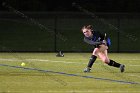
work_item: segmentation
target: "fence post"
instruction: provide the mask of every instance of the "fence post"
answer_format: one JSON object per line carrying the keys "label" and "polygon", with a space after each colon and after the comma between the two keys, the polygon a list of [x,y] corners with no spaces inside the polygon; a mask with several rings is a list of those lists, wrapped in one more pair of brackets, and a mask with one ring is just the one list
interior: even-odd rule
{"label": "fence post", "polygon": [[118,19],[117,22],[117,29],[118,27],[117,36],[118,40],[117,44],[118,46],[117,47],[117,51],[119,54],[120,50],[120,17],[116,18]]}
{"label": "fence post", "polygon": [[54,34],[55,32],[54,37],[54,52],[57,52],[57,16],[55,16],[54,21]]}

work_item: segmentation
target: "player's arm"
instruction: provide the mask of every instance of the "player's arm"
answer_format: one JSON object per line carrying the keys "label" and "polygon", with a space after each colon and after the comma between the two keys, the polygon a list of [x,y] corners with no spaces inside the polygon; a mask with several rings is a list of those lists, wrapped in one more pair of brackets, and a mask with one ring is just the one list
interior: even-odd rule
{"label": "player's arm", "polygon": [[99,45],[104,43],[102,41],[96,42],[93,41],[86,38],[84,38],[84,42],[85,42],[91,45]]}
{"label": "player's arm", "polygon": [[107,39],[106,41],[107,38],[106,33],[102,33],[98,32],[101,38],[102,44],[106,45],[107,43]]}
{"label": "player's arm", "polygon": [[101,38],[101,40],[106,40],[107,36],[106,37],[106,33],[97,32]]}

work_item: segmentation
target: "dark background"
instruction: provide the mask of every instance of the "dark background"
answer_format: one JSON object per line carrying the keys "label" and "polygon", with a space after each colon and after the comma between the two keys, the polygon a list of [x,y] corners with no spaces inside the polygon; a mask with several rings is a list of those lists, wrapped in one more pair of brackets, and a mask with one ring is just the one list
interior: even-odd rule
{"label": "dark background", "polygon": [[[111,39],[112,43],[111,47],[109,48],[109,52],[140,52],[140,22],[140,0],[63,0],[56,0],[58,1],[52,0],[1,0],[0,3],[0,52],[12,52],[10,51],[18,52],[55,52],[59,51],[70,52],[92,52],[93,47],[83,42],[83,35],[80,31],[82,26],[89,24],[93,25],[94,29],[102,32],[106,32]],[[72,6],[76,4],[76,7]]]}
{"label": "dark background", "polygon": [[[83,7],[89,9],[90,11],[99,12],[136,12],[134,13],[140,12],[140,0],[1,0],[1,2],[6,2],[15,8],[21,11],[79,11],[73,7],[72,8],[72,3],[74,3],[74,2],[79,4]],[[0,5],[0,10],[5,10],[6,12],[6,9],[1,6]]]}

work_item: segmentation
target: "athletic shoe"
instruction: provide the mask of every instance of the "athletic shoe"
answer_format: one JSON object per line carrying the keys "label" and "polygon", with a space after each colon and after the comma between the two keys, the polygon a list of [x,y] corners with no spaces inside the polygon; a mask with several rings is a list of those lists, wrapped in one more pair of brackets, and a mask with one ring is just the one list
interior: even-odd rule
{"label": "athletic shoe", "polygon": [[58,54],[56,54],[56,57],[64,57],[64,55],[60,50]]}
{"label": "athletic shoe", "polygon": [[91,68],[88,67],[84,69],[84,72],[90,72]]}
{"label": "athletic shoe", "polygon": [[125,65],[121,64],[120,67],[120,71],[123,72],[124,72],[125,68]]}

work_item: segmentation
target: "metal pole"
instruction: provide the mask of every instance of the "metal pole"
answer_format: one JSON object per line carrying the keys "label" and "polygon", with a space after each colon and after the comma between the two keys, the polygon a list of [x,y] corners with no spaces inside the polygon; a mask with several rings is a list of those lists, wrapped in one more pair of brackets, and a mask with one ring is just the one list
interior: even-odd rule
{"label": "metal pole", "polygon": [[54,34],[55,32],[54,39],[54,52],[57,52],[57,16],[55,16],[54,21]]}
{"label": "metal pole", "polygon": [[117,34],[118,40],[117,45],[118,43],[117,50],[118,54],[120,51],[120,29],[119,31],[120,27],[120,17],[118,17],[118,21],[117,22],[118,26],[117,24],[118,28]]}

